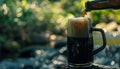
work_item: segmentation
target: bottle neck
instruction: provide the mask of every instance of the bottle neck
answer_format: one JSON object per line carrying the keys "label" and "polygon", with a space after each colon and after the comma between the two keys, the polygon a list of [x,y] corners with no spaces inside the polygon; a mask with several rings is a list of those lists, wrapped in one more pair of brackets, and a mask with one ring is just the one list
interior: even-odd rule
{"label": "bottle neck", "polygon": [[93,1],[89,2],[91,1],[86,2],[85,7],[86,7],[86,11],[96,10],[107,9],[119,9],[120,7],[120,0],[106,0],[104,1]]}

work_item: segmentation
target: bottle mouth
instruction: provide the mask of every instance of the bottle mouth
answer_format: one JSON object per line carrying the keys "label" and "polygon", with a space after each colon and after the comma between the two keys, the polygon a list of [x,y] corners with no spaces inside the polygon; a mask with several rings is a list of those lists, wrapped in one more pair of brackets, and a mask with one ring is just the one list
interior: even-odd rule
{"label": "bottle mouth", "polygon": [[85,11],[91,11],[92,8],[90,3],[92,2],[88,1],[85,3],[85,9],[86,7]]}

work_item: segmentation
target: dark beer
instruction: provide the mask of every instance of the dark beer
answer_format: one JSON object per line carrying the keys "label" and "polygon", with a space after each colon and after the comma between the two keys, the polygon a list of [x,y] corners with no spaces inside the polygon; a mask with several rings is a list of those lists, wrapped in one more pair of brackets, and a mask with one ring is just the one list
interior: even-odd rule
{"label": "dark beer", "polygon": [[93,61],[93,56],[91,55],[93,50],[93,44],[92,39],[88,38],[80,38],[72,37],[68,37],[67,39],[68,43],[67,44],[68,48],[67,46],[68,50],[68,61],[69,63],[78,64],[85,64]]}
{"label": "dark beer", "polygon": [[93,43],[91,38],[90,27],[89,20],[87,18],[83,17],[78,17],[80,18],[75,18],[69,19],[68,26],[68,33],[67,40],[68,56],[68,63],[70,67],[81,67],[90,66],[93,61],[93,56],[91,55],[93,51]]}

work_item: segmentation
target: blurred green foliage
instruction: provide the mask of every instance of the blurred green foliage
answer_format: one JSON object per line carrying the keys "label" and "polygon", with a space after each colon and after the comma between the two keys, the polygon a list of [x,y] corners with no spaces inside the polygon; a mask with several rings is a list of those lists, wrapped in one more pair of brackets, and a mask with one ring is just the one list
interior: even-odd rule
{"label": "blurred green foliage", "polygon": [[91,12],[91,17],[93,20],[93,24],[94,26],[99,23],[101,22],[108,23],[112,21],[114,21],[118,23],[119,25],[120,23],[120,10],[118,9],[105,9],[107,10],[103,9],[105,10],[96,10]]}
{"label": "blurred green foliage", "polygon": [[[2,47],[2,51],[4,49],[11,50],[15,51],[10,53],[13,53],[17,51],[22,47],[26,46],[28,42],[29,43],[32,42],[34,37],[32,36],[36,36],[36,32],[38,34],[44,33],[48,31],[49,31],[54,34],[56,34],[63,35],[65,31],[64,31],[66,28],[67,19],[70,17],[79,17],[81,12],[86,8],[84,8],[85,0],[0,0],[0,50]],[[91,16],[89,16],[93,19],[93,23],[94,25],[100,22],[105,21],[103,22],[108,22],[112,20],[114,20],[120,23],[120,10],[105,10],[101,11],[97,10],[99,11],[91,11]],[[5,52],[8,53],[9,51]],[[41,40],[40,38],[39,40]]]}
{"label": "blurred green foliage", "polygon": [[[7,55],[15,53],[20,50],[20,48],[28,46],[30,44],[39,43],[44,44],[48,42],[44,37],[45,37],[45,35],[43,36],[42,34],[49,31],[50,33],[59,35],[63,35],[64,33],[64,29],[66,29],[65,24],[66,26],[67,19],[68,17],[79,16],[80,13],[84,7],[83,8],[84,4],[85,1],[81,0],[68,0],[32,0],[0,0],[0,51],[2,55]],[[0,57],[3,58],[5,57]]]}

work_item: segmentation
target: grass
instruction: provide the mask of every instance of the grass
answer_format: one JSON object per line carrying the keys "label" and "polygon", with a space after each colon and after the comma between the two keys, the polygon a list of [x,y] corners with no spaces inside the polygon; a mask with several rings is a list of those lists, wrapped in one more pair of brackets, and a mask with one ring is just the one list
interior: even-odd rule
{"label": "grass", "polygon": [[[106,34],[106,39],[108,47],[109,46],[119,45],[120,47],[120,35],[119,35],[115,37],[110,34]],[[97,34],[99,33],[93,35],[94,39],[93,37],[94,41],[94,45],[99,45],[97,44],[101,45],[102,43],[102,38],[101,34]]]}
{"label": "grass", "polygon": [[[111,39],[107,39],[107,45],[111,46],[116,45],[120,45],[120,39],[113,39],[115,40]],[[102,44],[102,40],[94,40],[94,44],[97,45],[97,44],[101,45]]]}

